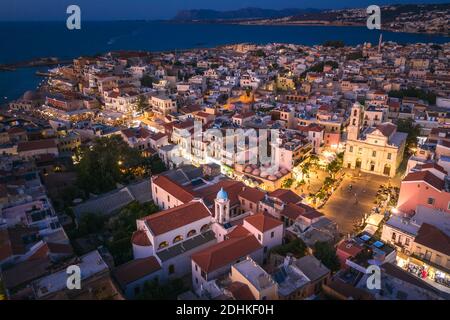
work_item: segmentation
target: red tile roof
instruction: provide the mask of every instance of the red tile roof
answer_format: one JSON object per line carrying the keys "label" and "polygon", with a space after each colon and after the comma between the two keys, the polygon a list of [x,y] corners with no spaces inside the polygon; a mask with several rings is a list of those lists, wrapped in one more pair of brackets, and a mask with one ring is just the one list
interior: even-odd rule
{"label": "red tile roof", "polygon": [[254,116],[255,114],[254,112],[250,111],[248,112],[236,114],[233,117],[233,118],[242,119],[248,118]]}
{"label": "red tile roof", "polygon": [[417,166],[418,168],[423,169],[436,169],[436,170],[441,172],[445,174],[447,174],[447,173],[443,167],[436,163],[427,163],[420,165],[419,163]]}
{"label": "red tile roof", "polygon": [[199,220],[211,216],[210,212],[202,202],[198,201],[192,201],[192,202],[185,204],[142,218],[146,223],[149,229],[156,235],[160,235],[175,229],[182,227]]}
{"label": "red tile roof", "polygon": [[136,245],[143,246],[150,246],[152,245],[145,231],[141,230],[138,230],[134,232],[131,239],[131,242]]}
{"label": "red tile roof", "polygon": [[226,288],[232,295],[235,300],[255,300],[255,298],[252,293],[248,286],[242,282],[234,281],[227,287]]}
{"label": "red tile roof", "polygon": [[218,192],[222,187],[226,191],[228,195],[228,199],[230,200],[230,205],[232,206],[239,203],[238,195],[241,193],[245,186],[242,182],[231,180],[222,180],[217,183],[211,186],[199,189],[195,191],[197,197],[201,198],[207,203],[212,203],[216,197]]}
{"label": "red tile roof", "polygon": [[402,180],[407,182],[416,181],[423,181],[430,185],[439,190],[442,190],[444,187],[444,181],[429,171],[425,170],[424,171],[414,172],[409,173],[409,174]]}
{"label": "red tile roof", "polygon": [[392,135],[396,130],[397,129],[396,125],[395,125],[391,123],[381,123],[383,124],[379,124],[376,128],[377,129],[385,136],[388,137]]}
{"label": "red tile roof", "polygon": [[57,148],[56,140],[52,139],[47,139],[45,140],[41,140],[27,141],[19,142],[17,149],[18,152],[22,152],[35,150]]}
{"label": "red tile roof", "polygon": [[228,239],[235,238],[241,238],[246,237],[250,235],[252,235],[252,233],[246,229],[246,228],[241,225],[237,225],[233,230],[226,235],[227,240]]}
{"label": "red tile roof", "polygon": [[153,273],[161,269],[161,267],[159,263],[155,257],[153,256],[146,258],[133,260],[117,267],[113,272],[114,277],[122,288],[129,284]]}
{"label": "red tile roof", "polygon": [[278,199],[285,203],[297,203],[299,202],[303,199],[292,191],[287,189],[278,189],[268,194],[271,197],[277,198]]}
{"label": "red tile roof", "polygon": [[313,219],[318,218],[323,216],[324,215],[313,208],[303,204],[300,204],[288,203],[281,212],[281,216],[285,216],[293,220],[297,219],[300,215],[308,219]]}
{"label": "red tile roof", "polygon": [[278,227],[283,224],[281,221],[263,214],[257,214],[245,218],[244,221],[250,224],[254,227],[261,232],[265,232],[273,229]]}
{"label": "red tile roof", "polygon": [[446,235],[443,231],[432,225],[425,223],[423,223],[418,231],[418,233],[414,241],[419,244],[423,245],[434,250],[442,253],[450,257],[450,237]]}
{"label": "red tile roof", "polygon": [[194,197],[195,196],[177,183],[173,181],[169,178],[165,176],[161,175],[152,179],[152,183],[170,194],[175,198],[184,203],[187,203],[191,201]]}
{"label": "red tile roof", "polygon": [[192,256],[192,260],[204,271],[208,273],[216,270],[220,268],[236,262],[239,259],[253,253],[261,248],[261,245],[253,235],[248,235],[245,237],[228,239],[218,243],[201,251],[196,253]]}
{"label": "red tile roof", "polygon": [[47,245],[50,251],[50,253],[59,254],[64,254],[69,255],[73,254],[73,249],[71,245],[70,244],[52,243],[47,243]]}
{"label": "red tile roof", "polygon": [[158,133],[154,133],[150,135],[150,139],[155,140],[153,141],[157,141],[163,138],[163,137],[167,137],[167,135],[163,133],[159,132]]}
{"label": "red tile roof", "polygon": [[258,203],[264,198],[265,194],[265,193],[255,188],[246,187],[245,186],[241,192],[240,192],[238,196],[246,200],[254,203]]}

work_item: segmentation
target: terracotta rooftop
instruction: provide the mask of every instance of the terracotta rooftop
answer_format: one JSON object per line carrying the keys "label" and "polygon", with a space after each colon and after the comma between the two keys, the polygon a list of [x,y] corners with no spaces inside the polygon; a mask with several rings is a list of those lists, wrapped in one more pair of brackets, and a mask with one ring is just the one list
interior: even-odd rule
{"label": "terracotta rooftop", "polygon": [[242,282],[234,281],[227,287],[226,288],[232,295],[235,300],[255,300],[255,298],[252,293],[248,286]]}
{"label": "terracotta rooftop", "polygon": [[22,152],[36,150],[44,149],[57,148],[56,140],[52,139],[46,139],[44,140],[39,140],[27,141],[19,142],[17,149],[18,152]]}
{"label": "terracotta rooftop", "polygon": [[285,189],[278,189],[268,194],[270,196],[268,197],[273,197],[278,199],[285,203],[297,203],[299,202],[303,199],[292,191]]}
{"label": "terracotta rooftop", "polygon": [[192,260],[204,271],[208,273],[235,262],[240,258],[244,257],[263,247],[261,245],[253,235],[248,235],[240,238],[232,238],[218,243],[201,251],[196,253],[192,256]]}
{"label": "terracotta rooftop", "polygon": [[145,139],[149,137],[151,133],[150,132],[150,131],[144,128],[139,128],[135,129],[131,128],[126,129],[122,130],[122,132],[127,138],[131,138],[134,137],[140,139]]}
{"label": "terracotta rooftop", "polygon": [[419,163],[417,166],[418,168],[425,169],[435,169],[445,174],[447,174],[447,172],[443,167],[436,163],[427,163],[420,165]]}
{"label": "terracotta rooftop", "polygon": [[397,126],[391,123],[382,123],[375,127],[384,135],[384,136],[389,137],[397,130]]}
{"label": "terracotta rooftop", "polygon": [[445,234],[444,232],[432,225],[425,223],[423,223],[418,231],[418,233],[414,241],[419,244],[423,245],[427,247],[450,256],[450,237]]}
{"label": "terracotta rooftop", "polygon": [[152,179],[152,183],[170,194],[175,198],[184,203],[187,203],[191,201],[194,197],[194,195],[192,194],[180,185],[169,178],[165,176],[161,175]]}
{"label": "terracotta rooftop", "polygon": [[211,186],[199,189],[195,191],[196,196],[202,198],[205,202],[207,204],[213,203],[219,190],[222,188],[227,192],[230,201],[230,205],[232,206],[239,203],[238,195],[240,194],[245,186],[242,182],[237,181],[233,180],[222,180],[217,183]]}
{"label": "terracotta rooftop", "polygon": [[201,219],[211,216],[210,212],[202,202],[198,201],[194,201],[166,210],[162,212],[150,215],[141,219],[146,221],[146,223],[149,229],[156,235],[160,235],[175,229],[180,228]]}
{"label": "terracotta rooftop", "polygon": [[145,231],[141,230],[138,230],[133,233],[131,240],[132,243],[139,246],[150,246],[152,245]]}
{"label": "terracotta rooftop", "polygon": [[242,191],[239,193],[239,197],[240,197],[248,201],[255,203],[257,203],[263,199],[265,195],[265,193],[255,188],[245,187],[244,187]]}
{"label": "terracotta rooftop", "polygon": [[436,176],[432,173],[430,171],[424,170],[425,171],[412,172],[407,175],[403,180],[404,182],[419,181],[423,181],[430,185],[439,190],[443,189],[445,184],[443,180]]}
{"label": "terracotta rooftop", "polygon": [[147,258],[133,260],[117,267],[113,272],[114,277],[122,288],[129,284],[146,276],[162,268],[159,263],[155,257],[152,256]]}
{"label": "terracotta rooftop", "polygon": [[245,218],[244,221],[250,224],[254,227],[261,232],[265,232],[273,229],[283,224],[281,221],[263,214],[257,214]]}
{"label": "terracotta rooftop", "polygon": [[285,216],[293,220],[297,219],[300,215],[308,219],[313,219],[318,218],[323,216],[324,215],[313,208],[303,204],[300,204],[288,203],[281,212],[281,216]]}

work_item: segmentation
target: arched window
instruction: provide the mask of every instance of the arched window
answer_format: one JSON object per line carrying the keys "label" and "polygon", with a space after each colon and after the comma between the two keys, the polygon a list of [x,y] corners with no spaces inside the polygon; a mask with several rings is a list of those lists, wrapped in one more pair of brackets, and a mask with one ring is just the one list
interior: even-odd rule
{"label": "arched window", "polygon": [[159,248],[160,249],[167,247],[169,244],[167,241],[164,241],[160,243]]}
{"label": "arched window", "polygon": [[190,230],[187,235],[188,238],[193,236],[197,233],[195,229],[191,230]]}
{"label": "arched window", "polygon": [[202,232],[208,231],[207,230],[209,229],[209,225],[207,224],[203,225],[200,230]]}
{"label": "arched window", "polygon": [[357,110],[354,110],[354,116],[357,116]]}
{"label": "arched window", "polygon": [[183,240],[183,236],[179,235],[178,235],[173,239],[173,243],[176,243]]}

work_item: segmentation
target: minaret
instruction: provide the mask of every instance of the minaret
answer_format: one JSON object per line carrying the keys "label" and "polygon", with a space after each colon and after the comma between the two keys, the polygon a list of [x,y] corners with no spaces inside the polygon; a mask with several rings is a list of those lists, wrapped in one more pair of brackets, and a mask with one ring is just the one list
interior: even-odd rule
{"label": "minaret", "polygon": [[352,107],[351,109],[350,122],[346,132],[348,132],[347,137],[348,140],[356,140],[358,139],[361,123],[362,113],[363,109],[360,103],[359,102],[355,102]]}
{"label": "minaret", "polygon": [[222,188],[221,188],[219,192],[217,194],[215,201],[215,221],[220,224],[223,224],[229,221],[230,217],[230,200],[228,199],[228,195],[226,191]]}

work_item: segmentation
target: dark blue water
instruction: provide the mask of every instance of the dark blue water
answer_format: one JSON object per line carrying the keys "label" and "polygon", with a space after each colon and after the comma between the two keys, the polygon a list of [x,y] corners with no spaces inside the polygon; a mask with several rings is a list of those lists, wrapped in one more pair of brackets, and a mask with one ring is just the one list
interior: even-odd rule
{"label": "dark blue water", "polygon": [[[273,42],[279,42],[311,45],[320,44],[327,40],[342,40],[349,45],[354,45],[366,42],[378,43],[379,31],[368,30],[364,27],[279,26],[254,26],[211,24],[176,24],[161,22],[129,21],[116,22],[83,22],[81,30],[68,31],[64,22],[0,22],[0,63],[7,63],[41,57],[58,57],[62,59],[72,58],[82,55],[90,55],[115,50],[144,50],[155,51],[201,47],[209,47],[226,44],[245,42],[249,42],[261,44]],[[33,89],[41,79],[34,76],[35,69],[23,69],[12,72],[0,72],[0,98],[6,96],[10,99],[16,98],[29,89]],[[433,42],[441,43],[450,41],[449,37],[387,32],[383,32],[383,40],[388,41],[395,41],[401,43]]]}

